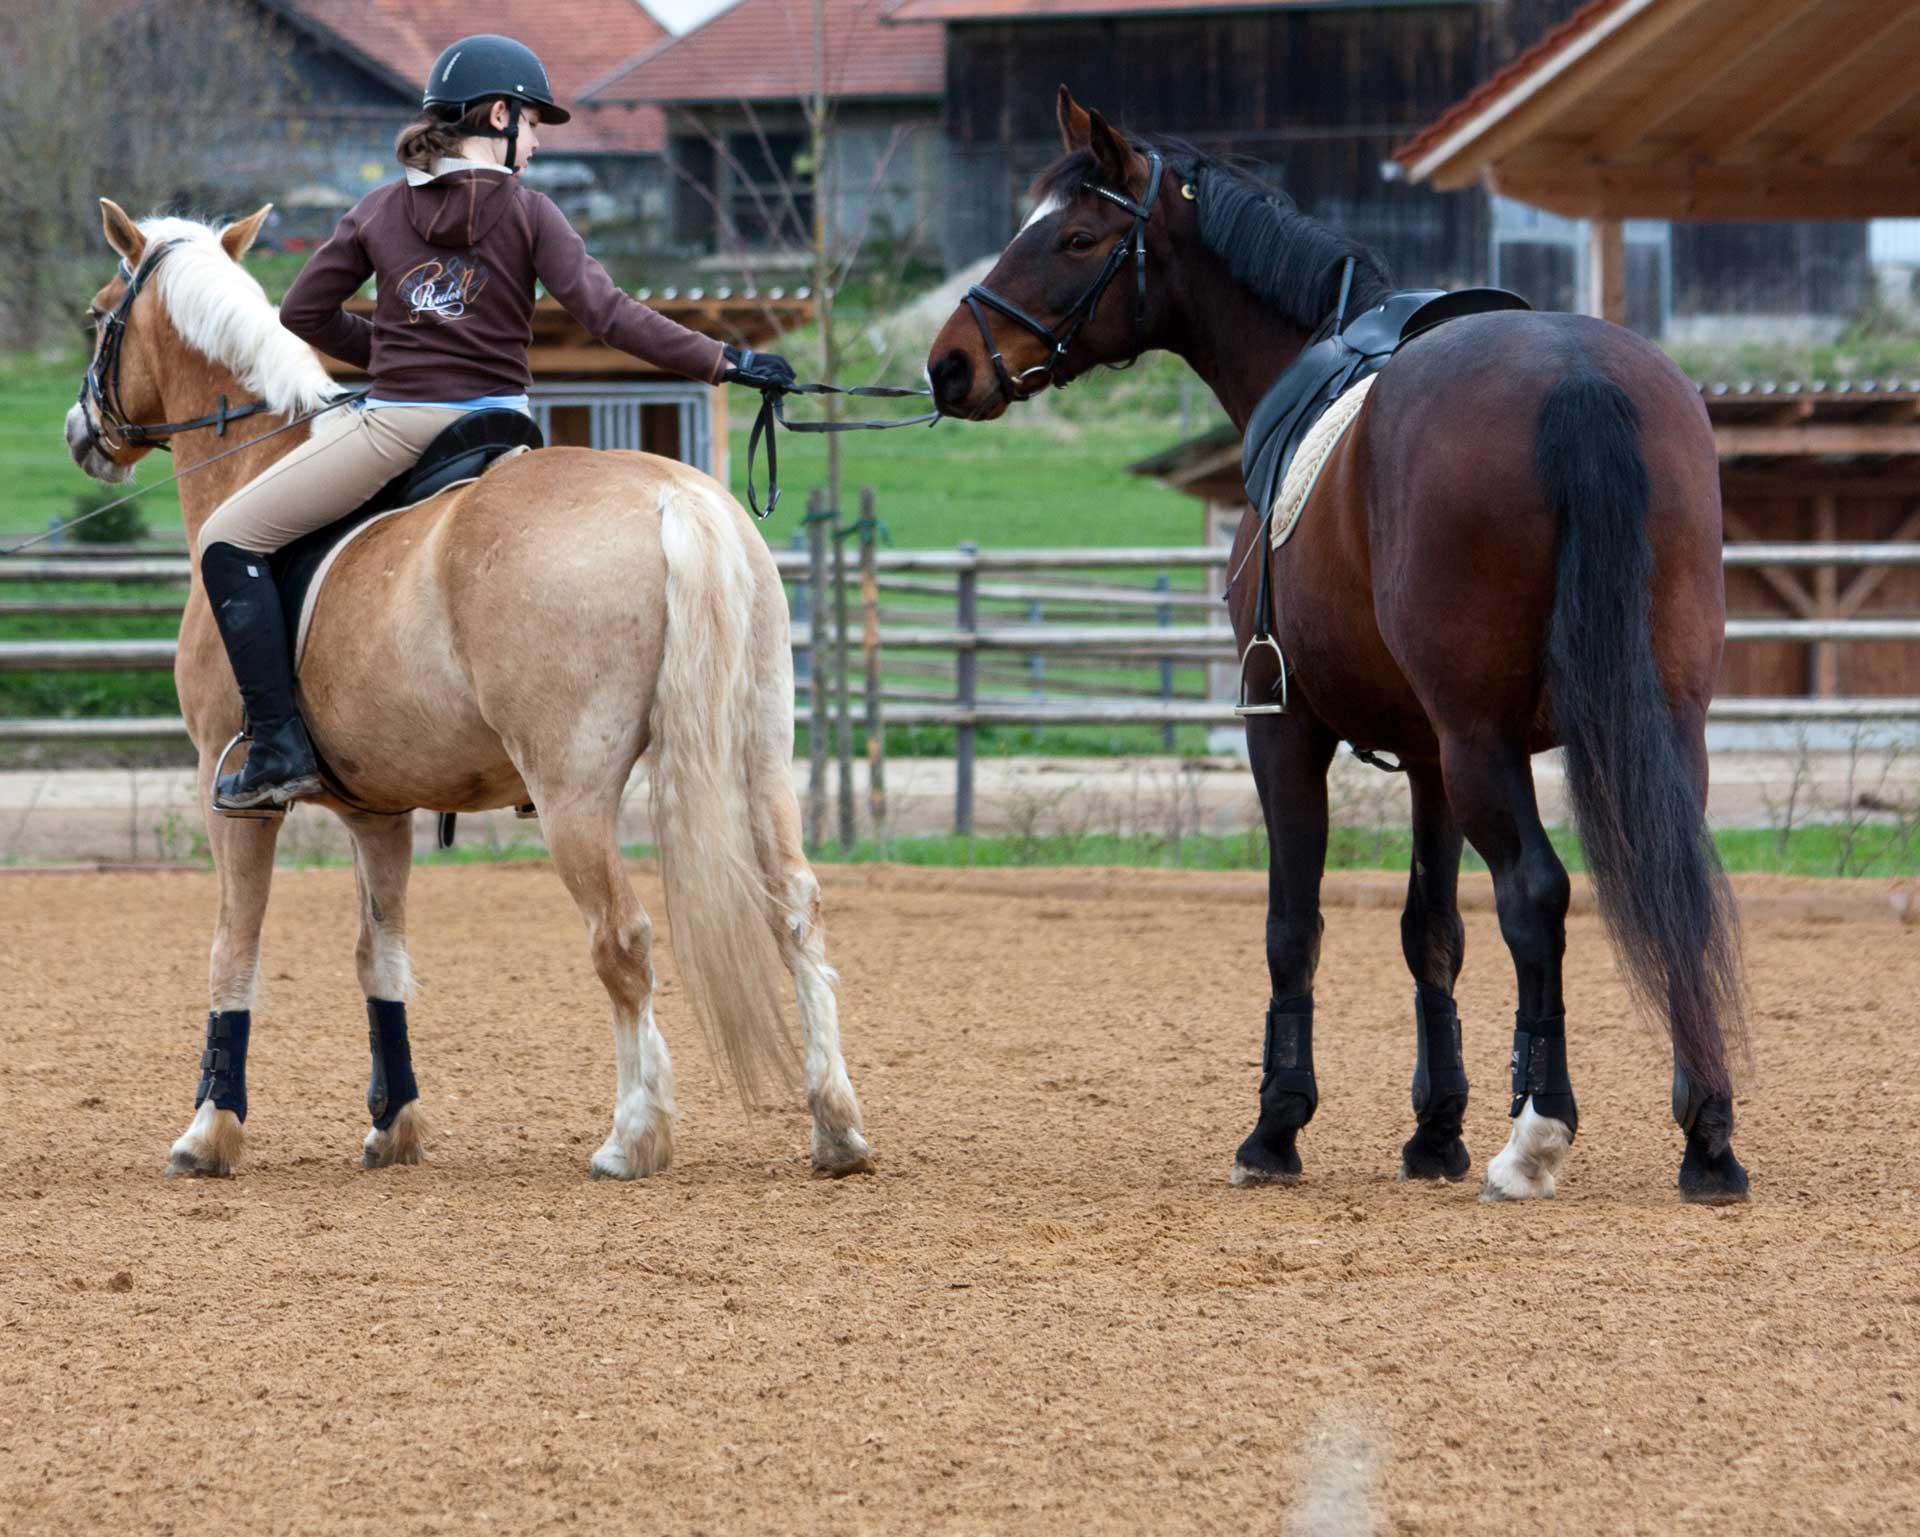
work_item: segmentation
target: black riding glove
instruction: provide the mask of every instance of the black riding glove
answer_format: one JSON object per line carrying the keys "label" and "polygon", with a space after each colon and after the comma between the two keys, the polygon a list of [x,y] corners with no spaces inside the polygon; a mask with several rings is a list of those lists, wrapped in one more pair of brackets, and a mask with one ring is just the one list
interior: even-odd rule
{"label": "black riding glove", "polygon": [[782,356],[776,353],[747,350],[729,344],[722,347],[726,365],[721,381],[756,388],[790,386],[796,383],[796,375],[790,363]]}

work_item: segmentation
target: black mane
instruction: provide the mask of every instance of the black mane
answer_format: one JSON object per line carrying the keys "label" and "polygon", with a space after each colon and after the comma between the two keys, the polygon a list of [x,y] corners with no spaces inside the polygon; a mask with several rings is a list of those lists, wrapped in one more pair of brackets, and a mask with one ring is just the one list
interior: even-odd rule
{"label": "black mane", "polygon": [[[1260,180],[1243,166],[1206,154],[1180,141],[1129,140],[1137,151],[1159,150],[1167,164],[1163,197],[1186,182],[1195,186],[1201,241],[1225,261],[1234,277],[1295,324],[1310,330],[1318,326],[1337,305],[1342,269],[1349,256],[1355,260],[1353,287],[1347,304],[1350,316],[1368,308],[1392,288],[1385,261],[1366,245],[1301,212],[1285,192]],[[1066,202],[1099,173],[1092,150],[1087,148],[1066,153],[1038,176],[1033,189],[1036,201],[1054,197]]]}

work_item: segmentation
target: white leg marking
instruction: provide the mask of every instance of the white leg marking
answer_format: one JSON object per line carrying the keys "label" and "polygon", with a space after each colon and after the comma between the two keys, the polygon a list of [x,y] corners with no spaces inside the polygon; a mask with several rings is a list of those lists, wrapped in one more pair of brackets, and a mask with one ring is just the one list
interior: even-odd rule
{"label": "white leg marking", "polygon": [[792,974],[804,1029],[804,1064],[808,1104],[813,1118],[811,1149],[814,1168],[826,1174],[841,1175],[870,1170],[872,1153],[862,1131],[862,1113],[846,1069],[839,1041],[833,969],[803,953],[797,957]]}
{"label": "white leg marking", "polygon": [[1490,1161],[1480,1199],[1486,1202],[1553,1198],[1556,1192],[1555,1177],[1571,1146],[1572,1134],[1565,1122],[1536,1114],[1530,1096],[1514,1122],[1508,1145]]}
{"label": "white leg marking", "polygon": [[223,1177],[231,1174],[240,1157],[243,1144],[242,1124],[233,1112],[216,1108],[209,1097],[201,1103],[187,1129],[172,1146],[166,1172],[170,1175],[209,1175]]}
{"label": "white leg marking", "polygon": [[631,1179],[649,1176],[667,1167],[671,1160],[673,1120],[676,1114],[673,1072],[664,1038],[659,1034],[650,999],[637,1020],[617,1019],[614,1027],[617,1075],[616,1103],[610,1136],[591,1160],[591,1172],[595,1178]]}
{"label": "white leg marking", "polygon": [[400,1108],[389,1129],[370,1128],[363,1142],[363,1167],[380,1168],[398,1164],[417,1164],[422,1162],[429,1135],[427,1119],[417,1099]]}

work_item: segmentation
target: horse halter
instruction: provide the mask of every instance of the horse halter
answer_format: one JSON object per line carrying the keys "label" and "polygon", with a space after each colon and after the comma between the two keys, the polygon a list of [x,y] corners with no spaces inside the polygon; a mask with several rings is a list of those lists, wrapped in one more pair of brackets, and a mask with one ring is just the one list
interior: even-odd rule
{"label": "horse halter", "polygon": [[119,400],[121,351],[132,305],[169,250],[187,242],[176,237],[162,242],[145,255],[136,270],[123,257],[117,271],[127,287],[113,309],[101,322],[102,336],[80,385],[77,400],[83,407],[91,401],[102,441],[110,448],[151,445],[170,451],[170,438],[178,433],[213,425],[224,438],[227,423],[268,409],[265,402],[255,402],[230,410],[225,394],[219,397],[215,412],[181,422],[138,424],[127,421]]}
{"label": "horse halter", "polygon": [[[1136,293],[1134,312],[1135,354],[1125,363],[1108,365],[1119,370],[1138,362],[1140,334],[1146,318],[1146,227],[1163,180],[1164,164],[1161,153],[1149,150],[1149,176],[1144,196],[1138,203],[1121,192],[1092,181],[1083,182],[1080,187],[1132,214],[1133,224],[1113,246],[1098,275],[1055,325],[1049,326],[979,283],[969,289],[964,300],[991,358],[1002,397],[1010,404],[1029,398],[1022,385],[1036,373],[1055,386],[1063,388],[1067,381],[1061,377],[1066,355],[1079,329],[1090,319],[1110,284],[1131,257],[1135,267]],[[1046,361],[1012,376],[995,341],[982,306],[995,310],[1041,340],[1050,350]]]}

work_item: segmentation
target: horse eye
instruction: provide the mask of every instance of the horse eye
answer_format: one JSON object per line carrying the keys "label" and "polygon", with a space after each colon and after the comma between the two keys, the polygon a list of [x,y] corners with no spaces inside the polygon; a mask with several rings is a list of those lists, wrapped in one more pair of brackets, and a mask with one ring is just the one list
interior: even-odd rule
{"label": "horse eye", "polygon": [[1077,252],[1083,252],[1091,249],[1095,243],[1093,236],[1086,231],[1076,231],[1067,238],[1066,245],[1069,250]]}

